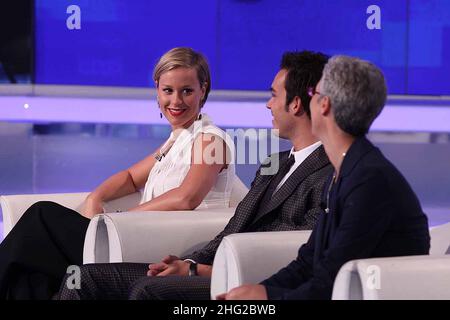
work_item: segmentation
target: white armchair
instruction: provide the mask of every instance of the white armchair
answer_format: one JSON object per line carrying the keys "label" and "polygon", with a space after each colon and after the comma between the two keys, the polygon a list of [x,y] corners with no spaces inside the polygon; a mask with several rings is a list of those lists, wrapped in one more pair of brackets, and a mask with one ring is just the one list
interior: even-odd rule
{"label": "white armchair", "polygon": [[333,299],[344,300],[368,300],[413,299],[450,299],[450,254],[450,223],[441,225],[430,228],[431,244],[430,255],[385,258],[352,260],[342,266],[335,280],[333,291]]}
{"label": "white armchair", "polygon": [[[221,231],[233,214],[236,206],[246,195],[248,189],[239,178],[236,178],[233,185],[230,204],[230,208],[214,209],[202,209],[191,211],[177,211],[173,212],[165,211],[148,213],[144,212],[129,213],[125,212],[101,214],[93,218],[90,223],[86,235],[83,255],[84,263],[101,262],[153,262],[159,260],[168,253],[182,255],[197,248],[207,241],[213,239],[216,234]],[[66,193],[60,194],[14,195],[0,196],[0,202],[2,207],[4,226],[5,237],[29,206],[38,201],[53,201],[79,212],[88,193]],[[132,207],[139,203],[142,194],[138,192],[122,198],[111,201],[105,205],[105,209],[112,212]]]}
{"label": "white armchair", "polygon": [[137,262],[146,263],[159,261],[168,254],[182,256],[202,247],[216,236],[225,226],[234,213],[235,208],[224,208],[222,209],[203,209],[192,211],[178,211],[169,213],[165,211],[155,212],[131,212],[102,214],[95,217],[90,222],[85,238],[83,257],[83,263],[128,262]]}
{"label": "white armchair", "polygon": [[297,255],[299,247],[309,239],[311,231],[306,231],[255,232],[249,233],[232,234],[223,239],[216,253],[213,266],[211,285],[211,298],[215,299],[217,295],[228,291],[245,283],[257,283],[267,278],[292,261]]}
{"label": "white armchair", "polygon": [[450,256],[434,256],[425,255],[421,256],[411,256],[399,257],[366,259],[350,261],[343,265],[336,278],[334,284],[332,298],[334,300],[425,300],[450,299]]}
{"label": "white armchair", "polygon": [[[333,299],[394,299],[410,299],[441,298],[450,299],[450,255],[444,256],[450,253],[450,223],[430,228],[431,241],[430,256],[405,257],[376,259],[366,259],[349,262],[342,267],[337,276],[333,292]],[[225,237],[219,247],[214,260],[211,288],[211,298],[215,299],[218,294],[226,292],[245,283],[257,283],[267,278],[286,265],[296,257],[299,247],[308,240],[311,231],[285,231],[283,232],[268,232],[235,234]],[[382,280],[383,292],[369,293],[363,291],[362,284],[372,279],[367,273],[363,274],[361,270],[374,271],[366,268],[375,261],[382,269]],[[436,293],[430,294],[426,290],[420,293],[420,288],[427,285],[422,283],[429,283],[435,287]],[[401,292],[396,287],[409,288],[401,291],[411,291],[410,295]],[[403,269],[408,277],[399,277]],[[407,286],[402,282],[409,282]]]}

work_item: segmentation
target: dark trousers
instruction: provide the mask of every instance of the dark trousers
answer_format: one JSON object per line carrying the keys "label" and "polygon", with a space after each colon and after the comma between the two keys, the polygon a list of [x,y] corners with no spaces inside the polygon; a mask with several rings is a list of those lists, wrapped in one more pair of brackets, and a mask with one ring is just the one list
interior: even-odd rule
{"label": "dark trousers", "polygon": [[62,280],[67,271],[69,265],[81,265],[83,258],[83,249],[85,234],[90,220],[82,216],[77,212],[52,202],[37,202],[26,211],[0,245],[0,299],[49,299],[58,291]]}
{"label": "dark trousers", "polygon": [[124,300],[128,299],[133,300],[206,300],[210,298],[210,278],[204,277],[170,276],[163,277],[153,276],[145,276],[148,269],[148,264],[132,263],[114,263],[112,264],[89,264],[81,267],[81,281],[78,289],[73,287],[68,274],[62,282],[60,292],[57,298],[64,300]]}

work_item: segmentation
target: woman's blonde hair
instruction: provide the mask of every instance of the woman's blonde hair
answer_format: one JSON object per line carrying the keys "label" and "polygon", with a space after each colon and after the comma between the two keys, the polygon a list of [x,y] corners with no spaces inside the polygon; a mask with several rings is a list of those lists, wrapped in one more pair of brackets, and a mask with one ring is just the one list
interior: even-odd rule
{"label": "woman's blonde hair", "polygon": [[197,72],[197,76],[201,87],[206,85],[204,97],[200,103],[200,107],[202,107],[206,101],[211,87],[211,79],[209,67],[205,57],[200,53],[195,51],[191,48],[187,47],[178,47],[170,50],[163,55],[155,66],[153,73],[153,79],[157,84],[161,75],[166,72],[180,67],[195,68]]}

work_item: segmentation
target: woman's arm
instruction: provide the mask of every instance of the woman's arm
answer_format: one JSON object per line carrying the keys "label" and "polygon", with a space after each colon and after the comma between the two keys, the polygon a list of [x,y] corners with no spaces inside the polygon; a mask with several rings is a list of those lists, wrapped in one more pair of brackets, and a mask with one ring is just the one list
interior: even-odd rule
{"label": "woman's arm", "polygon": [[231,156],[224,140],[217,136],[210,134],[201,134],[196,140],[192,148],[191,166],[185,178],[180,186],[169,191],[149,201],[129,210],[130,211],[152,211],[159,210],[163,211],[176,210],[193,210],[200,204],[211,189],[215,185],[219,172],[226,168]]}
{"label": "woman's arm", "polygon": [[[115,174],[104,181],[92,192],[88,195],[81,213],[87,218],[91,218],[95,215],[103,212],[103,202],[115,199],[135,192],[144,186],[150,171],[155,164],[156,160],[152,154],[128,168]],[[155,151],[158,152],[159,148]]]}

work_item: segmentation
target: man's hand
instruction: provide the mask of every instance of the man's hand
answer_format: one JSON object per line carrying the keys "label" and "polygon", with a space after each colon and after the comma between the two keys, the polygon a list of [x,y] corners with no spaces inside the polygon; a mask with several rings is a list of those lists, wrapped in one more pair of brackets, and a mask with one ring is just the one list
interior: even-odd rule
{"label": "man's hand", "polygon": [[247,284],[233,289],[227,293],[220,294],[215,298],[218,300],[268,300],[266,289],[263,285]]}
{"label": "man's hand", "polygon": [[171,255],[164,257],[160,263],[150,264],[149,269],[147,273],[148,276],[157,276],[178,275],[182,275],[187,276],[189,273],[189,263],[179,259],[178,257]]}

